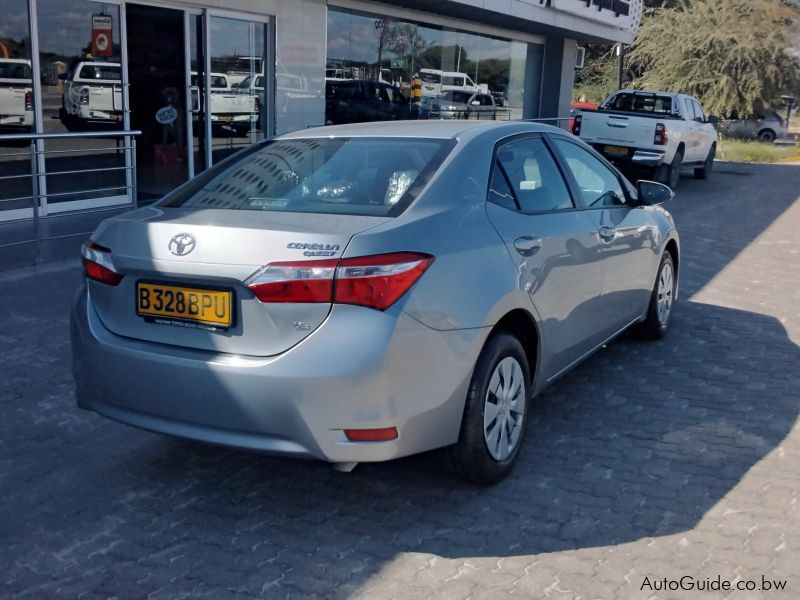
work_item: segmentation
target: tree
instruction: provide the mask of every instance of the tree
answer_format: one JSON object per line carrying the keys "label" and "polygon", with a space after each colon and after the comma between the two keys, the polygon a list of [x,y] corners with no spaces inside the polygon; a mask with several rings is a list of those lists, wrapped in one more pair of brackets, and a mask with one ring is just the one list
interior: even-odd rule
{"label": "tree", "polygon": [[630,57],[640,74],[633,83],[633,87],[680,91],[700,98],[709,113],[728,114],[735,109],[741,114],[758,114],[771,105],[783,94],[796,94],[800,89],[800,59],[790,50],[797,31],[797,12],[774,0],[678,0],[675,7],[647,11]]}

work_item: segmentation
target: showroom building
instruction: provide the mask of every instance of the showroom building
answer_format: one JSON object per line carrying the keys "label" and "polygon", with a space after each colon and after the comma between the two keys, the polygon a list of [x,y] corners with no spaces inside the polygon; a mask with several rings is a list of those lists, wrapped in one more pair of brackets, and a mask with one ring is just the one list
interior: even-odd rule
{"label": "showroom building", "polygon": [[48,258],[51,249],[71,244],[111,211],[157,199],[239,148],[285,132],[332,123],[367,120],[443,118],[439,98],[464,100],[468,108],[474,103],[482,116],[498,119],[563,119],[567,117],[580,45],[588,43],[632,42],[642,14],[642,0],[391,0],[376,2],[357,0],[196,0],[190,1],[0,0],[3,18],[0,22],[0,269],[16,263]]}

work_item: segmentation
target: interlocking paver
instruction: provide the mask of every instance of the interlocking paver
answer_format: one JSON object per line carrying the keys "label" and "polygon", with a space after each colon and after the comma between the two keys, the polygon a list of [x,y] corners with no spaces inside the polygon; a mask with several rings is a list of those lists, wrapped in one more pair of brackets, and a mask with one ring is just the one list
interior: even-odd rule
{"label": "interlocking paver", "polygon": [[[685,179],[671,207],[682,235],[681,296],[669,337],[658,343],[645,343],[624,335],[553,386],[539,400],[517,468],[507,482],[481,491],[449,480],[429,455],[381,465],[360,465],[352,474],[340,474],[319,463],[283,460],[173,440],[113,423],[75,408],[70,371],[67,310],[81,273],[71,264],[0,274],[2,376],[0,382],[0,591],[1,598],[214,598],[674,598],[675,592],[641,590],[643,578],[662,578],[789,579],[787,592],[769,597],[800,597],[800,426],[800,253],[795,246],[800,222],[800,167],[723,165],[707,183]],[[703,593],[702,598],[761,598],[761,592]]]}

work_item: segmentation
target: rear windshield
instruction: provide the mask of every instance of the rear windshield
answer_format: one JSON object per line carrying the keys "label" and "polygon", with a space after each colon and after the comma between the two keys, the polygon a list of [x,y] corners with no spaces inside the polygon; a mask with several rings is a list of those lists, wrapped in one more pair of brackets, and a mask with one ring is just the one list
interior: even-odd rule
{"label": "rear windshield", "polygon": [[32,74],[30,66],[25,63],[8,63],[0,62],[0,78],[5,79],[13,79],[32,80]]}
{"label": "rear windshield", "polygon": [[608,99],[602,107],[603,109],[624,112],[654,114],[669,115],[673,114],[672,98],[670,96],[658,95],[647,93],[628,92],[617,94]]}
{"label": "rear windshield", "polygon": [[119,66],[93,65],[84,65],[81,69],[77,78],[84,79],[120,80],[121,80],[121,71]]}
{"label": "rear windshield", "polygon": [[255,146],[226,160],[168,196],[161,202],[161,206],[171,207],[358,215],[367,216],[397,216],[413,201],[454,145],[453,140],[402,138],[307,138],[269,141]]}
{"label": "rear windshield", "polygon": [[466,104],[470,100],[471,94],[467,92],[453,91],[449,91],[442,94],[442,98],[447,101],[448,101]]}

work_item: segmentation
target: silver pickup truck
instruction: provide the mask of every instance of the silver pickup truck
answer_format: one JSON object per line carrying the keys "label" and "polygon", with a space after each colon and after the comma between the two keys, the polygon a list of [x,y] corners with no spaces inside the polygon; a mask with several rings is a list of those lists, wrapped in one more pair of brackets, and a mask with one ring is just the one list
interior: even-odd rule
{"label": "silver pickup truck", "polygon": [[1,58],[0,63],[0,132],[7,133],[18,133],[31,131],[34,122],[33,109],[32,74],[30,61],[22,59],[13,59]]}
{"label": "silver pickup truck", "polygon": [[619,168],[638,167],[649,171],[651,177],[674,188],[678,183],[683,168],[692,167],[696,178],[706,178],[712,170],[717,146],[716,117],[706,115],[699,102],[693,97],[678,93],[631,90],[620,90],[610,95],[596,110],[583,109],[573,118],[572,133],[591,145]]}

